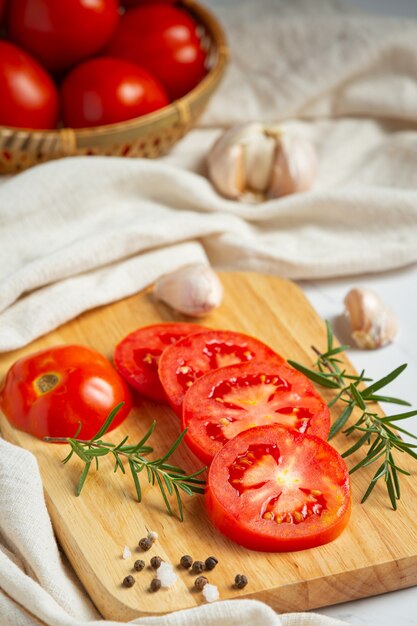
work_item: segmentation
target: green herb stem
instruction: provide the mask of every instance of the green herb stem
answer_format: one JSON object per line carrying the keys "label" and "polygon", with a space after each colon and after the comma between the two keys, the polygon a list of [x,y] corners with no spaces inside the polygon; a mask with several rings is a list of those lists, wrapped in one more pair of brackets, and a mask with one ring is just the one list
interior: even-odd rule
{"label": "green herb stem", "polygon": [[88,440],[76,438],[81,429],[77,430],[75,437],[45,437],[44,441],[50,443],[68,443],[71,449],[68,455],[63,459],[63,463],[67,463],[75,453],[84,463],[84,467],[81,473],[76,489],[76,495],[79,496],[83,488],[90,470],[92,461],[94,460],[96,469],[99,469],[99,458],[111,454],[115,460],[114,472],[120,471],[125,475],[127,465],[133,480],[138,501],[142,501],[142,492],[139,476],[145,468],[149,484],[158,486],[168,512],[171,516],[174,513],[170,500],[171,495],[177,503],[179,520],[183,521],[183,504],[181,498],[181,492],[190,495],[204,493],[205,481],[197,478],[206,470],[206,466],[189,475],[182,469],[167,462],[171,456],[181,443],[187,431],[182,432],[172,445],[166,454],[161,457],[151,460],[144,457],[153,452],[153,448],[146,444],[156,426],[155,420],[142,439],[135,445],[128,444],[128,435],[118,444],[103,441],[101,437],[107,432],[122,404],[114,408],[96,435]]}

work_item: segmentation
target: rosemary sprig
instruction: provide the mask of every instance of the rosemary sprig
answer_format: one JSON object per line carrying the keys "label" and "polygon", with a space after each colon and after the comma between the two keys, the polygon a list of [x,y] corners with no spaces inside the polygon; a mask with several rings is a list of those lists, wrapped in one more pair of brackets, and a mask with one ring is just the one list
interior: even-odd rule
{"label": "rosemary sprig", "polygon": [[153,448],[146,445],[156,426],[156,420],[152,423],[149,429],[139,442],[133,445],[128,444],[128,435],[116,445],[102,440],[103,435],[107,432],[116,415],[124,404],[120,402],[111,412],[98,432],[89,440],[78,439],[78,435],[81,429],[81,423],[74,437],[63,438],[45,437],[44,441],[53,443],[58,442],[67,442],[71,448],[70,453],[62,460],[65,465],[75,453],[84,463],[84,467],[81,473],[76,489],[76,496],[80,495],[93,462],[98,471],[100,457],[111,455],[115,461],[114,474],[119,470],[125,475],[127,465],[133,480],[138,502],[142,501],[142,492],[139,476],[145,469],[148,482],[152,485],[157,485],[161,492],[167,510],[170,515],[174,514],[170,499],[171,495],[177,502],[179,520],[183,521],[183,506],[181,496],[181,491],[187,495],[204,494],[205,481],[197,478],[205,471],[206,467],[187,475],[182,468],[169,464],[168,460],[181,443],[186,433],[186,429],[182,432],[172,445],[166,454],[159,458],[151,460],[144,457],[153,452]]}
{"label": "rosemary sprig", "polygon": [[[349,472],[352,473],[379,461],[378,467],[360,502],[365,502],[380,479],[384,478],[392,508],[397,510],[397,502],[400,498],[400,489],[399,478],[400,474],[410,474],[398,465],[396,458],[400,453],[405,453],[417,460],[416,445],[404,441],[398,433],[402,433],[413,439],[417,439],[415,435],[396,424],[405,419],[417,415],[417,409],[382,417],[373,410],[372,405],[376,402],[386,402],[410,407],[407,401],[377,393],[399,376],[406,369],[406,364],[399,366],[387,375],[375,382],[362,371],[360,375],[347,374],[338,356],[349,347],[345,345],[334,347],[333,333],[328,322],[326,322],[327,338],[327,349],[322,354],[315,346],[311,346],[317,357],[313,370],[293,361],[288,361],[290,365],[304,374],[315,383],[334,390],[335,395],[328,404],[329,408],[338,402],[345,406],[330,429],[329,439],[346,426],[355,408],[361,411],[359,418],[342,432],[348,436],[356,432],[361,436],[341,456],[347,457],[366,445],[366,451],[363,457]],[[364,382],[371,384],[364,389]]]}

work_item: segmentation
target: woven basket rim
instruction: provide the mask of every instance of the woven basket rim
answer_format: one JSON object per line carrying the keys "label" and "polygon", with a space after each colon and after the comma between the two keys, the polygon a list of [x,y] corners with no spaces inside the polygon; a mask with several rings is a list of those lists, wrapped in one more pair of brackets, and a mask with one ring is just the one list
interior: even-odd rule
{"label": "woven basket rim", "polygon": [[215,44],[216,58],[215,62],[206,75],[192,90],[182,97],[166,106],[151,113],[117,123],[77,129],[66,127],[54,129],[35,129],[5,126],[0,126],[0,137],[12,134],[17,137],[30,135],[35,138],[59,138],[65,134],[69,134],[76,139],[81,139],[85,140],[89,137],[96,137],[100,135],[111,134],[123,130],[145,128],[161,121],[174,117],[181,119],[200,98],[205,96],[207,90],[216,85],[223,74],[229,59],[230,52],[224,31],[220,23],[211,11],[194,0],[180,0],[180,4],[195,14],[208,30]]}

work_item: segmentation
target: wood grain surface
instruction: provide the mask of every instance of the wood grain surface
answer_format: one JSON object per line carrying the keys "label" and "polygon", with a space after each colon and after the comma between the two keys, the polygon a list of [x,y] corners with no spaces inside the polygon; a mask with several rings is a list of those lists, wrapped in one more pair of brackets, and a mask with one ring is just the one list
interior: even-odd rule
{"label": "wood grain surface", "polygon": [[[175,564],[184,553],[203,560],[213,553],[219,560],[218,567],[207,576],[218,586],[221,598],[254,598],[265,601],[280,612],[305,610],[410,586],[417,583],[417,484],[412,459],[400,459],[413,476],[402,476],[402,496],[397,513],[390,509],[383,484],[377,487],[365,505],[360,500],[374,470],[357,472],[352,477],[353,507],[350,525],[335,542],[308,551],[280,554],[256,553],[236,545],[218,533],[208,520],[201,496],[184,497],[185,523],[167,515],[158,489],[143,485],[143,503],[136,503],[130,476],[113,475],[110,459],[103,460],[99,472],[92,471],[79,499],[73,493],[82,465],[77,458],[64,467],[60,462],[67,448],[58,444],[46,444],[12,428],[0,415],[0,428],[4,437],[34,453],[40,466],[47,503],[57,537],[84,586],[103,616],[126,621],[142,615],[163,613],[195,606],[205,601],[201,594],[193,590],[194,575],[178,570],[179,579],[172,588],[154,593],[147,591],[153,575],[149,567],[137,574],[132,571],[134,559],[143,558],[147,563],[155,553]],[[242,331],[258,337],[284,356],[310,365],[312,361],[311,344],[323,349],[326,343],[324,324],[296,285],[282,279],[254,274],[226,273],[220,275],[225,289],[224,304],[204,320],[206,326]],[[89,312],[21,350],[2,355],[0,359],[0,377],[19,356],[56,344],[77,343],[93,347],[111,359],[115,343],[138,326],[164,321],[179,321],[184,319],[153,299],[151,290],[130,298]],[[164,451],[179,433],[179,422],[168,407],[143,401],[122,426],[107,437],[116,443],[127,433],[133,442],[142,435],[155,418],[158,423],[152,441],[157,453]],[[143,553],[137,548],[138,540],[146,534],[146,528],[157,530],[160,538],[149,552]],[[201,465],[184,446],[175,455],[175,461],[191,471]],[[236,573],[245,573],[249,579],[249,585],[241,592],[231,587]],[[121,585],[123,578],[131,572],[136,578],[136,585],[128,590]],[[340,452],[348,447],[346,438],[340,434],[332,442]],[[132,551],[132,558],[124,561],[121,553],[126,544]],[[358,455],[349,459],[351,467],[359,459]]]}

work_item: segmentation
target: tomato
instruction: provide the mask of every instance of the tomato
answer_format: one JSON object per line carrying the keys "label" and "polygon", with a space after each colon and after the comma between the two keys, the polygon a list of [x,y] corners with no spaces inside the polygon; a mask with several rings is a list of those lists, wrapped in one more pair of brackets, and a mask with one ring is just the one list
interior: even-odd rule
{"label": "tomato", "polygon": [[218,368],[238,363],[251,361],[255,359],[263,361],[273,359],[283,363],[283,359],[262,342],[254,338],[244,334],[231,331],[209,330],[182,339],[172,346],[166,348],[161,357],[159,365],[159,376],[170,404],[176,413],[181,416],[183,400],[186,392],[193,382],[209,371]]}
{"label": "tomato", "polygon": [[98,126],[119,122],[149,113],[168,104],[168,99],[161,85],[146,70],[127,61],[105,57],[100,57],[85,62],[76,67],[65,79],[61,88],[61,105],[63,120],[66,125],[75,128]]}
{"label": "tomato", "polygon": [[183,406],[183,429],[187,428],[186,442],[192,451],[205,463],[209,464],[222,446],[242,431],[257,426],[275,423],[326,439],[330,429],[330,415],[327,405],[304,375],[284,363],[253,361],[211,371],[193,383],[185,395]]}
{"label": "tomato", "polygon": [[111,426],[112,430],[125,419],[131,408],[131,400],[130,393],[124,381],[105,357],[90,348],[74,345],[65,345],[47,349],[21,358],[9,369],[0,391],[0,407],[12,425],[39,438],[47,436],[58,437],[70,437],[75,435],[79,421],[83,422],[79,437],[86,439],[91,438],[99,429],[112,409],[121,402],[125,404],[118,412]]}
{"label": "tomato", "polygon": [[162,323],[141,328],[127,335],[116,347],[114,357],[115,366],[126,381],[142,395],[155,401],[165,403],[167,399],[158,375],[158,363],[163,350],[185,336],[197,332],[205,330],[204,327],[189,323]]}
{"label": "tomato", "polygon": [[53,81],[44,69],[31,57],[25,52],[11,43],[1,40],[0,45],[0,125],[23,128],[40,129],[50,129],[56,126],[58,114],[58,95]]}
{"label": "tomato", "polygon": [[179,1],[177,0],[121,0],[121,3],[124,7],[129,8],[136,6],[139,6],[149,4],[169,4],[173,5],[177,3]]}
{"label": "tomato", "polygon": [[235,542],[253,550],[279,552],[308,549],[332,541],[343,531],[349,520],[351,503],[349,473],[344,460],[327,442],[315,436],[301,433],[278,425],[256,427],[242,432],[224,446],[215,457],[209,470],[205,500],[209,516],[220,531]]}
{"label": "tomato", "polygon": [[104,47],[113,35],[119,19],[119,8],[117,0],[12,0],[8,13],[8,30],[10,38],[20,44],[35,56],[49,70],[60,70],[65,69],[98,52]]}
{"label": "tomato", "polygon": [[0,26],[2,23],[5,11],[5,6],[6,0],[0,0]]}
{"label": "tomato", "polygon": [[196,33],[197,24],[190,15],[178,8],[162,3],[155,3],[128,10],[122,17],[114,37],[107,50],[108,54],[130,60],[146,68],[159,79],[172,100],[178,99],[197,85],[206,74],[205,64],[207,56],[201,47],[201,42]]}

